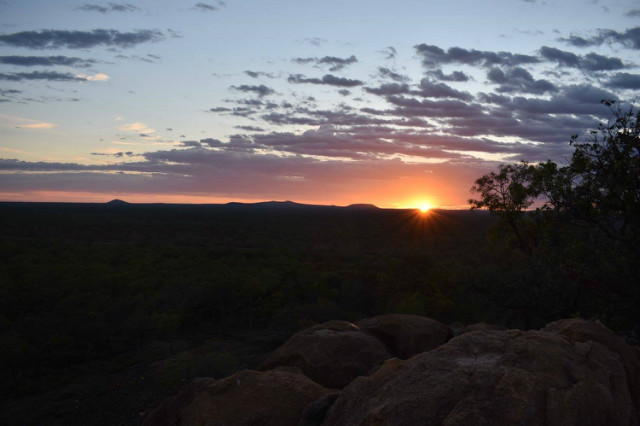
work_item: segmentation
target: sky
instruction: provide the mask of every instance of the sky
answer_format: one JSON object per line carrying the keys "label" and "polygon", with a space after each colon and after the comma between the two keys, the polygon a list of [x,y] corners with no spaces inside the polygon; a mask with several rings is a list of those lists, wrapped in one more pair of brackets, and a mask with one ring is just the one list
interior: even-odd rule
{"label": "sky", "polygon": [[455,2],[416,0],[236,0],[214,1],[164,0],[134,1],[0,0],[0,201],[106,202],[116,197],[131,202],[212,203],[290,200],[303,203],[335,205],[371,203],[388,208],[416,207],[425,204],[445,208],[466,208],[474,180],[505,162],[552,160],[564,164],[571,158],[570,136],[584,133],[612,115],[599,101],[606,98],[632,104],[640,93],[640,4],[635,0],[459,0]]}

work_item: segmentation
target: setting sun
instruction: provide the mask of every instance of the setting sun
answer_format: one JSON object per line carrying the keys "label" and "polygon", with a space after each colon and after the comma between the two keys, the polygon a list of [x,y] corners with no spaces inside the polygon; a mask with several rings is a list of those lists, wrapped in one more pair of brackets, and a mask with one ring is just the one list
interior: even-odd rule
{"label": "setting sun", "polygon": [[418,209],[423,213],[425,213],[431,209],[432,207],[429,203],[423,202],[418,205]]}

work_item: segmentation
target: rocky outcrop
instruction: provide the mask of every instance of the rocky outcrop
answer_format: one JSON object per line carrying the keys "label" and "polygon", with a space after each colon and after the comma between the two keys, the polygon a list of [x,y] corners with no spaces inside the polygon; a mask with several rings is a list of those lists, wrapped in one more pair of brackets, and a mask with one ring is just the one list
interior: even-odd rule
{"label": "rocky outcrop", "polygon": [[[389,361],[370,376],[359,378],[346,387],[327,414],[324,425],[413,425],[418,424],[473,425],[629,425],[638,424],[638,405],[634,403],[624,359],[615,349],[617,342],[610,341],[611,332],[605,328],[597,330],[586,320],[568,320],[572,322],[553,324],[543,331],[480,331],[462,334],[441,347],[403,362]],[[589,340],[581,341],[574,336],[580,335]]]}
{"label": "rocky outcrop", "polygon": [[[385,315],[358,322],[360,326],[344,321],[333,321],[306,329],[292,337],[263,364],[263,372],[243,371],[223,380],[206,379],[191,385],[156,409],[146,421],[145,425],[243,425],[266,424],[310,426],[431,424],[438,425],[640,425],[640,349],[630,346],[600,323],[579,319],[555,321],[539,331],[503,330],[481,323],[470,326],[458,336],[435,348],[437,338],[446,341],[448,327],[430,319],[403,315]],[[408,359],[391,358],[385,346],[393,353]],[[341,392],[328,389],[345,387]]]}
{"label": "rocky outcrop", "polygon": [[361,320],[355,324],[362,329],[372,334],[385,344],[392,355],[403,359],[407,359],[414,355],[431,350],[447,342],[452,335],[450,329],[438,321],[428,318],[415,315],[389,314]]}
{"label": "rocky outcrop", "polygon": [[391,356],[380,341],[354,324],[346,321],[330,321],[306,329],[292,336],[285,344],[270,355],[260,367],[262,371],[268,370],[281,366],[290,366],[299,367],[306,375],[317,383],[328,388],[341,389],[357,377],[367,375],[371,369],[375,367]]}
{"label": "rocky outcrop", "polygon": [[243,426],[253,425],[294,426],[298,424],[306,407],[329,391],[298,372],[275,370],[263,372],[244,370],[222,380],[206,379],[191,384],[176,396],[168,399],[152,412],[145,420],[144,426],[202,426],[231,425]]}

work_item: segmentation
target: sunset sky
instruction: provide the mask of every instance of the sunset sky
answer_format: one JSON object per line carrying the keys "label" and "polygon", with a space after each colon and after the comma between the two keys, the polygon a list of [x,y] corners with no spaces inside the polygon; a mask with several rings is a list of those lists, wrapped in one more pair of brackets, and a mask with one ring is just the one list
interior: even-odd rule
{"label": "sunset sky", "polygon": [[114,2],[51,0],[0,0],[0,201],[52,201],[105,202],[117,197],[132,202],[219,203],[233,201],[289,200],[315,204],[373,203],[381,207],[416,207],[424,203],[447,208],[464,208],[474,180],[503,162],[553,160],[566,163],[571,154],[570,136],[593,128],[610,114],[600,99],[638,100],[640,93],[640,3],[636,0],[494,0],[490,1],[266,0],[187,1],[169,0]]}

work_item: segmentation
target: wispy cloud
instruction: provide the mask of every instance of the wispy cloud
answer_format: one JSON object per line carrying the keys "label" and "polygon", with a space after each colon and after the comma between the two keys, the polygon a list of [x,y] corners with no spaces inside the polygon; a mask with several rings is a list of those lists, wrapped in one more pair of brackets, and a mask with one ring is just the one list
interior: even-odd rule
{"label": "wispy cloud", "polygon": [[141,9],[131,4],[125,3],[114,3],[110,2],[105,5],[95,4],[86,4],[76,7],[75,10],[95,12],[103,13],[104,14],[112,12],[131,12],[136,11]]}
{"label": "wispy cloud", "polygon": [[140,30],[129,32],[121,32],[117,30],[109,29],[95,29],[91,31],[48,30],[34,31],[26,31],[9,34],[0,35],[0,44],[16,47],[21,47],[33,49],[58,49],[62,48],[77,49],[82,49],[100,46],[114,46],[124,48],[132,47],[142,43],[160,41],[163,37],[163,33],[157,30]]}
{"label": "wispy cloud", "polygon": [[51,71],[35,71],[31,72],[5,73],[0,73],[0,80],[12,81],[35,80],[62,81],[86,81],[87,79],[80,76],[77,76],[71,73],[63,73]]}
{"label": "wispy cloud", "polygon": [[9,65],[24,66],[64,66],[87,67],[91,66],[97,62],[92,59],[84,59],[76,57],[62,56],[22,56],[12,55],[10,56],[0,56],[0,63]]}
{"label": "wispy cloud", "polygon": [[306,83],[310,84],[329,85],[341,87],[354,87],[364,84],[361,80],[350,79],[339,77],[329,74],[324,75],[321,79],[319,78],[307,78],[301,74],[294,74],[289,76],[287,80],[289,83],[300,84]]}

